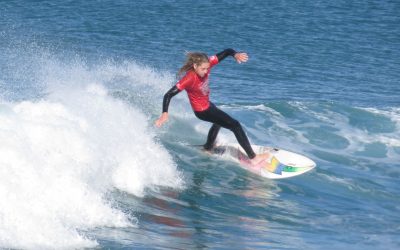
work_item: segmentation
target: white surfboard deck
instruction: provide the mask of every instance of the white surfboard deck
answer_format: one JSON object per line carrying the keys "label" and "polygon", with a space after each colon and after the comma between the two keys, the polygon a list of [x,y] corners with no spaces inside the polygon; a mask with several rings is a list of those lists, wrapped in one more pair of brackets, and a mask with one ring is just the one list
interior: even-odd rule
{"label": "white surfboard deck", "polygon": [[285,150],[266,146],[252,145],[253,150],[256,154],[267,153],[269,154],[268,159],[256,165],[252,165],[246,154],[239,144],[221,144],[216,146],[210,151],[205,151],[212,155],[236,162],[243,168],[266,178],[273,179],[279,179],[293,177],[306,173],[316,167],[316,163],[312,160],[305,156]]}

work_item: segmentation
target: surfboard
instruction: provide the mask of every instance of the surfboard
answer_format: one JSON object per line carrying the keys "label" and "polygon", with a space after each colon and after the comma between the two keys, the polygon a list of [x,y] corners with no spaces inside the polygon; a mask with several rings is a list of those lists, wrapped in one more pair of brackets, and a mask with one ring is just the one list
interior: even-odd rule
{"label": "surfboard", "polygon": [[211,150],[206,152],[211,155],[236,162],[243,168],[268,179],[279,179],[297,176],[308,172],[316,167],[316,163],[309,158],[300,154],[277,148],[257,145],[252,145],[255,154],[268,153],[269,157],[267,159],[256,165],[251,164],[250,160],[239,144],[221,144],[216,146]]}

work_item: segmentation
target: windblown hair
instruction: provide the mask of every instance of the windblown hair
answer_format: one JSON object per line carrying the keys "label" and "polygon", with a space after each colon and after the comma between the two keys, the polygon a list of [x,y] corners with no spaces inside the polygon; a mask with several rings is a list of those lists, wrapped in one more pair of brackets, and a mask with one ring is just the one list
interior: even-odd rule
{"label": "windblown hair", "polygon": [[186,55],[186,61],[184,65],[179,69],[177,76],[180,77],[185,73],[193,69],[194,64],[199,65],[202,63],[207,62],[209,62],[208,57],[205,53],[197,52],[187,52]]}

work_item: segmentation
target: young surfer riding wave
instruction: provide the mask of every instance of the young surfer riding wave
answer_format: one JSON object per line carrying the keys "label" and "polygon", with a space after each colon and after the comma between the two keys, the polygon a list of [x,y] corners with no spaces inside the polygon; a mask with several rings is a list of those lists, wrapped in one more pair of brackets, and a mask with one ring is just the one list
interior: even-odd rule
{"label": "young surfer riding wave", "polygon": [[213,123],[208,134],[207,141],[203,146],[205,150],[212,150],[219,131],[221,127],[231,130],[234,134],[239,144],[243,148],[250,160],[251,164],[255,165],[268,158],[269,154],[267,153],[256,155],[253,150],[245,133],[240,123],[236,120],[210,102],[209,97],[210,92],[209,85],[209,75],[212,67],[216,65],[227,57],[230,56],[234,57],[239,64],[248,60],[248,53],[238,52],[232,49],[225,49],[225,50],[210,57],[203,53],[195,52],[187,54],[187,59],[185,63],[178,72],[178,76],[184,75],[175,86],[174,86],[164,95],[163,102],[163,107],[161,116],[156,120],[155,125],[160,128],[168,119],[168,109],[171,98],[183,90],[186,90],[191,105],[195,115],[201,120]]}

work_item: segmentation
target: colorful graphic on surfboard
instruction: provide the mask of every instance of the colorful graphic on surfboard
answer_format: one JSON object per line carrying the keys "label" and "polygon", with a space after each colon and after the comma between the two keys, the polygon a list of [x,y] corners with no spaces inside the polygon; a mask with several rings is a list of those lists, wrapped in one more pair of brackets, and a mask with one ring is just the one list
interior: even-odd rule
{"label": "colorful graphic on surfboard", "polygon": [[284,150],[270,147],[255,145],[251,145],[256,154],[267,153],[269,154],[268,159],[256,165],[252,165],[249,159],[239,144],[220,144],[222,145],[217,145],[210,151],[206,151],[213,155],[218,156],[223,158],[232,160],[238,163],[241,167],[246,169],[263,177],[271,179],[279,179],[292,177],[303,174],[311,170],[316,167],[316,163],[312,160],[302,155]]}

